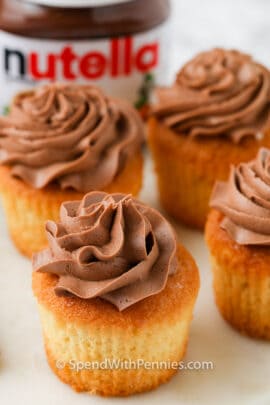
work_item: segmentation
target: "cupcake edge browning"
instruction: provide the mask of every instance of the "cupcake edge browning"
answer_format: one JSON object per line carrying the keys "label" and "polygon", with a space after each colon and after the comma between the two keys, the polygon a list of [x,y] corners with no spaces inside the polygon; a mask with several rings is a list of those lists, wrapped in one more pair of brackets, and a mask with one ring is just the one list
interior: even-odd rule
{"label": "cupcake edge browning", "polygon": [[[183,246],[178,245],[178,270],[169,277],[165,289],[159,293],[143,300],[120,312],[111,304],[99,298],[84,300],[77,297],[59,297],[55,295],[54,288],[58,278],[52,275],[33,272],[33,292],[37,299],[40,310],[45,345],[49,364],[56,375],[64,382],[70,385],[77,391],[86,391],[107,396],[124,396],[153,389],[168,380],[175,374],[176,370],[130,370],[82,371],[78,373],[71,371],[67,364],[61,371],[56,366],[56,360],[62,360],[68,362],[67,354],[77,361],[91,361],[104,359],[104,354],[108,358],[117,358],[135,360],[139,358],[149,361],[181,361],[184,355],[188,338],[188,332],[193,310],[199,287],[199,274],[195,262]],[[81,335],[87,340],[92,341],[94,346],[82,347],[75,352],[71,349],[78,344]],[[73,331],[73,335],[68,337],[69,331]],[[99,345],[103,342],[103,351]],[[57,335],[58,341],[54,341]],[[68,339],[62,339],[64,335]]]}
{"label": "cupcake edge browning", "polygon": [[220,312],[224,319],[240,332],[251,337],[270,340],[270,253],[267,247],[240,245],[231,238],[225,230],[221,228],[221,223],[224,218],[224,214],[213,208],[209,214],[205,231],[205,238],[209,249],[212,266],[213,278],[213,283],[217,305]]}
{"label": "cupcake edge browning", "polygon": [[178,220],[189,226],[200,229],[204,228],[209,209],[208,205],[212,189],[215,183],[216,179],[222,180],[226,180],[229,174],[231,164],[236,165],[242,162],[246,162],[254,158],[259,148],[262,147],[270,148],[270,130],[265,131],[264,137],[260,141],[250,137],[242,140],[241,143],[236,144],[225,138],[218,137],[206,138],[190,138],[183,134],[178,134],[158,121],[155,117],[151,117],[148,123],[148,134],[147,139],[154,162],[155,171],[157,176],[158,186],[161,203],[168,213]]}

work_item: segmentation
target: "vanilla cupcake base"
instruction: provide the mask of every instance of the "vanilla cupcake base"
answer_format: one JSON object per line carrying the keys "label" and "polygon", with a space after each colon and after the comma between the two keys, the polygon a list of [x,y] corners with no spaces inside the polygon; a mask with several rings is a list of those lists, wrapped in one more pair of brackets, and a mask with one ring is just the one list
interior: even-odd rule
{"label": "vanilla cupcake base", "polygon": [[[15,178],[11,175],[11,168],[4,166],[0,166],[0,191],[5,212],[8,227],[10,235],[15,245],[20,252],[26,256],[30,257],[33,253],[43,249],[47,245],[47,241],[45,231],[45,222],[48,220],[58,220],[60,206],[64,201],[77,200],[81,200],[84,194],[71,190],[62,190],[56,185],[51,185],[39,190],[32,188],[19,179]],[[121,172],[110,185],[103,190],[109,193],[119,192],[122,193],[129,193],[135,196],[139,193],[142,185],[143,165],[143,160],[142,153],[138,152],[133,158],[132,157]]]}
{"label": "vanilla cupcake base", "polygon": [[230,238],[226,231],[220,228],[220,223],[224,215],[213,209],[209,216],[206,226],[206,240],[210,250],[214,289],[217,305],[224,319],[239,331],[252,337],[270,340],[270,255],[269,248],[245,246],[239,245]]}
{"label": "vanilla cupcake base", "polygon": [[[192,318],[194,304],[198,293],[199,283],[198,271],[193,260],[183,247],[179,246],[179,266],[177,272],[169,277],[167,285],[161,293],[145,299],[125,310],[121,313],[112,305],[101,299],[83,300],[76,297],[57,297],[54,292],[54,287],[58,278],[49,274],[33,273],[33,290],[38,302],[48,362],[56,375],[64,382],[68,384],[77,391],[83,391],[108,396],[124,396],[150,390],[167,381],[177,370],[171,366],[172,362],[178,362],[183,358],[187,344],[190,322]],[[131,366],[109,369],[89,369],[89,364],[101,363],[106,360],[114,361],[126,361],[130,364],[142,361],[146,364],[152,364],[151,368],[142,366],[136,369]],[[74,370],[74,364],[85,368],[79,371]]]}
{"label": "vanilla cupcake base", "polygon": [[[73,389],[106,396],[124,396],[139,392],[151,390],[170,379],[177,371],[173,369],[163,370],[145,370],[142,364],[139,370],[132,370],[132,362],[143,360],[147,362],[159,362],[161,358],[169,362],[181,360],[185,353],[188,337],[188,329],[191,316],[187,313],[183,320],[171,325],[166,324],[144,329],[140,331],[122,330],[117,331],[107,328],[77,328],[71,323],[60,326],[58,321],[44,307],[40,307],[40,311],[42,322],[45,326],[44,331],[45,348],[49,364],[56,375],[64,382],[71,385]],[[75,365],[80,368],[92,362],[101,364],[107,360],[112,361],[113,359],[117,361],[126,360],[131,364],[115,370],[85,370],[75,371]],[[61,340],[73,342],[67,346],[60,344]],[[110,364],[103,363],[109,368]],[[166,341],[166,345],[159,344]]]}
{"label": "vanilla cupcake base", "polygon": [[205,224],[209,207],[209,201],[212,189],[216,180],[226,180],[229,174],[230,166],[248,161],[255,157],[259,148],[263,146],[270,148],[270,131],[266,132],[261,140],[257,140],[251,137],[244,139],[238,144],[234,143],[226,137],[210,137],[192,138],[183,134],[179,134],[168,128],[154,118],[150,118],[148,125],[148,141],[154,161],[157,177],[160,200],[166,211],[175,219],[189,226],[196,228],[203,229]]}

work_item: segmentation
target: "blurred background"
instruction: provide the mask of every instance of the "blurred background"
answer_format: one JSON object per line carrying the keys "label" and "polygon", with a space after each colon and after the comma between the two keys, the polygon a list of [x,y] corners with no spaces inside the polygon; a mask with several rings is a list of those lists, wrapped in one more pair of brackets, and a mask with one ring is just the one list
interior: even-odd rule
{"label": "blurred background", "polygon": [[172,55],[172,64],[169,69],[170,79],[175,73],[181,64],[198,52],[214,47],[218,47],[235,48],[252,54],[257,60],[270,66],[270,45],[269,41],[270,15],[270,0],[227,0],[223,1],[219,0],[171,0],[173,10],[171,19],[172,27],[170,38],[170,44]]}

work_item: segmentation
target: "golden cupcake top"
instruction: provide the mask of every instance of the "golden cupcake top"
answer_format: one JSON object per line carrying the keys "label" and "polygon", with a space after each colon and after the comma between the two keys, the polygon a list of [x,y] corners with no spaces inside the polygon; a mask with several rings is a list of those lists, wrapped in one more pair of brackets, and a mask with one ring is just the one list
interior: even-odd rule
{"label": "golden cupcake top", "polygon": [[156,93],[157,101],[152,113],[164,124],[179,133],[194,137],[205,136],[203,137],[225,136],[237,143],[243,138],[249,136],[259,138],[263,137],[263,131],[270,125],[270,73],[268,69],[255,61],[248,55],[234,50],[215,49],[199,54],[182,67],[179,72],[173,85],[167,88],[159,88]]}
{"label": "golden cupcake top", "polygon": [[213,190],[210,206],[217,209],[223,213],[224,217],[221,223],[221,227],[226,230],[233,240],[242,245],[270,245],[270,151],[263,148],[259,150],[257,158],[248,163],[243,163],[236,167],[231,168],[230,176],[228,182],[217,182]]}
{"label": "golden cupcake top", "polygon": [[174,232],[168,222],[156,210],[145,205],[129,195],[117,194],[109,194],[102,192],[90,192],[80,201],[76,201],[63,203],[60,210],[60,219],[59,223],[48,221],[46,225],[46,231],[49,244],[48,248],[33,256],[33,267],[35,271],[54,274],[59,277],[55,290],[57,295],[64,295],[68,293],[84,299],[99,297],[114,304],[120,311],[147,297],[157,294],[165,288],[168,276],[175,272],[177,264],[177,245]]}
{"label": "golden cupcake top", "polygon": [[10,165],[12,174],[38,190],[52,183],[58,183],[62,189],[70,188],[82,192],[103,188],[110,184],[122,169],[127,161],[142,145],[144,137],[143,125],[137,112],[126,102],[108,97],[97,87],[90,85],[49,84],[32,91],[18,94],[12,103],[9,115],[1,119],[0,126],[0,164]]}

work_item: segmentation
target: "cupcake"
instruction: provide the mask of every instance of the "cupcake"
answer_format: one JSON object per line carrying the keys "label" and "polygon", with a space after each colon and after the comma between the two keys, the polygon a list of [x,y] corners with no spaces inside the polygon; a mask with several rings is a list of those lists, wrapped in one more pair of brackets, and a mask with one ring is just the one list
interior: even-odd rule
{"label": "cupcake", "polygon": [[210,251],[214,281],[214,287],[217,305],[223,317],[233,326],[241,332],[251,336],[270,340],[270,201],[270,151],[262,148],[255,159],[248,163],[244,163],[232,169],[227,182],[218,182],[213,190],[210,204],[212,208],[209,214],[206,226],[206,240]]}
{"label": "cupcake", "polygon": [[195,262],[182,245],[177,244],[174,232],[168,222],[155,210],[143,204],[129,195],[90,192],[80,201],[62,203],[59,223],[49,221],[46,225],[49,247],[33,256],[33,291],[38,303],[48,361],[55,374],[63,381],[77,390],[109,396],[123,396],[152,389],[165,382],[174,374],[185,352],[188,339],[189,327],[199,286],[199,277]]}
{"label": "cupcake", "polygon": [[91,85],[50,84],[32,91],[18,94],[12,103],[9,115],[0,121],[0,189],[10,234],[17,248],[24,254],[28,256],[46,246],[46,239],[44,231],[44,222],[48,219],[57,220],[60,205],[64,201],[81,199],[85,193],[94,190],[128,193],[137,195],[141,188],[143,163],[141,148],[144,138],[143,125],[135,109],[123,101],[109,98],[99,89]]}
{"label": "cupcake", "polygon": [[248,55],[232,50],[216,49],[201,53],[185,65],[178,74],[175,82],[171,87],[157,89],[157,102],[153,109],[153,115],[149,123],[149,143],[155,163],[161,202],[171,216],[187,225],[202,229],[206,221],[209,200],[212,188],[216,180],[224,180],[228,177],[231,163],[235,165],[253,159],[261,146],[270,147],[270,73],[265,67],[257,63]]}

